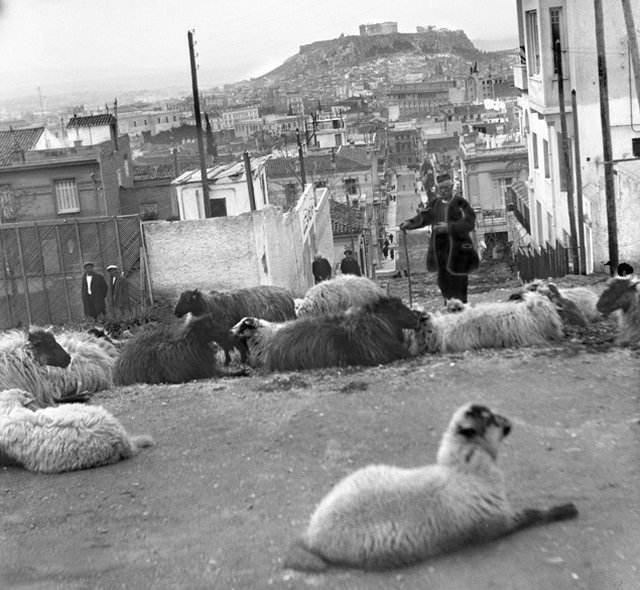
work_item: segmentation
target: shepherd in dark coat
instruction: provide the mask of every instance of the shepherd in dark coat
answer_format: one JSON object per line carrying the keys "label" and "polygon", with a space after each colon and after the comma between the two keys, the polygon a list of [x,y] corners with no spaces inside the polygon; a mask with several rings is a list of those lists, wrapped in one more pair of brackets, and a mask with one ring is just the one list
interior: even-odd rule
{"label": "shepherd in dark coat", "polygon": [[467,303],[468,274],[479,267],[479,258],[470,235],[475,227],[475,213],[469,203],[461,196],[453,196],[453,184],[448,175],[443,175],[438,178],[438,194],[416,216],[401,223],[400,230],[412,230],[431,225],[431,235],[427,258],[427,271],[438,273],[438,285],[445,300],[456,298]]}
{"label": "shepherd in dark coat", "polygon": [[81,289],[84,313],[85,316],[95,319],[106,313],[106,304],[105,300],[108,292],[108,287],[105,279],[101,274],[94,272],[94,265],[91,261],[84,264],[84,273],[82,277],[82,282]]}

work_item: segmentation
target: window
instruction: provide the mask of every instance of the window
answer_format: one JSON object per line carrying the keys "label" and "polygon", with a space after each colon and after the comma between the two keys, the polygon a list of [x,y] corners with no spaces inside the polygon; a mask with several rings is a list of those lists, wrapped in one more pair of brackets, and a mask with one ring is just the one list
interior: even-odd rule
{"label": "window", "polygon": [[550,178],[549,152],[549,145],[547,140],[543,138],[543,158],[544,174],[545,178]]}
{"label": "window", "polygon": [[[558,75],[558,65],[555,50],[556,46],[556,42],[560,42],[560,46],[563,53],[566,49],[562,41],[562,8],[551,8],[550,12],[552,51],[554,58],[554,75]],[[561,57],[561,62],[563,73],[563,78],[566,78],[566,70],[564,57]]]}
{"label": "window", "polygon": [[224,198],[211,198],[210,201],[211,217],[222,217],[227,216],[226,199]]}
{"label": "window", "polygon": [[543,246],[544,242],[543,228],[542,211],[542,206],[540,201],[536,200],[536,210],[538,241],[539,246]]}
{"label": "window", "polygon": [[507,195],[512,191],[513,177],[507,178],[497,178],[499,192],[501,201],[501,208],[505,208],[508,201]]}
{"label": "window", "polygon": [[526,39],[527,61],[528,73],[530,76],[540,74],[540,47],[538,26],[537,13],[538,12],[535,10],[525,12]]}
{"label": "window", "polygon": [[80,212],[79,198],[75,179],[63,179],[54,182],[56,197],[57,210],[58,214]]}
{"label": "window", "polygon": [[532,139],[533,159],[534,170],[539,168],[539,159],[538,150],[537,135],[534,131],[531,135]]}
{"label": "window", "polygon": [[640,158],[640,138],[632,138],[632,153],[634,157],[639,158]]}
{"label": "window", "polygon": [[16,218],[16,206],[15,197],[11,185],[6,184],[4,185],[0,185],[0,222],[8,220],[12,220]]}
{"label": "window", "polygon": [[553,218],[550,212],[547,212],[547,225],[548,237],[548,241],[550,244],[554,244],[553,220]]}
{"label": "window", "polygon": [[353,195],[358,194],[358,180],[353,178],[348,178],[344,180],[345,184],[345,190],[347,194]]}

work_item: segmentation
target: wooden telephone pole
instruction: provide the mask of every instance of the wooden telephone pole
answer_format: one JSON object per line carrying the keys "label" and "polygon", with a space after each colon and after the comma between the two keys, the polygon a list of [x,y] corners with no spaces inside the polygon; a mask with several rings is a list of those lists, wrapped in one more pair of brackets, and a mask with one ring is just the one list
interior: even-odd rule
{"label": "wooden telephone pole", "polygon": [[209,197],[207,171],[204,144],[202,130],[202,125],[197,77],[197,71],[195,57],[193,35],[193,31],[188,31],[188,39],[191,70],[192,86],[194,105],[194,111],[196,127],[200,165],[202,189],[203,195],[204,213],[206,218],[211,217],[211,207]]}
{"label": "wooden telephone pole", "polygon": [[601,124],[603,148],[605,190],[608,234],[609,260],[611,264],[610,269],[612,277],[616,271],[619,261],[617,223],[617,217],[615,199],[615,190],[613,174],[613,159],[609,108],[608,77],[605,50],[604,27],[604,21],[602,5],[602,0],[594,0],[596,41],[599,83]]}

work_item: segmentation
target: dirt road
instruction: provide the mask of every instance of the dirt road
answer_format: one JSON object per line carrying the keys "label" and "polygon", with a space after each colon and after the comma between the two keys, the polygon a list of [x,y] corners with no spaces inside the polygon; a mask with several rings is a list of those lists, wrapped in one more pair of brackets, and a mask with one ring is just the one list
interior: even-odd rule
{"label": "dirt road", "polygon": [[[640,578],[640,523],[639,400],[640,368],[637,351],[616,349],[595,354],[566,347],[432,356],[364,370],[334,370],[197,382],[179,386],[122,387],[99,393],[93,401],[110,409],[132,433],[152,433],[158,444],[133,459],[108,467],[57,475],[37,475],[12,467],[0,469],[0,587],[4,589],[259,589],[263,588],[436,589],[637,589]],[[516,425],[500,459],[514,505],[547,505],[573,499],[581,510],[578,520],[522,532],[508,539],[388,573],[336,572],[313,576],[282,570],[281,562],[288,544],[302,529],[316,502],[338,479],[355,468],[375,461],[410,466],[433,462],[439,438],[455,407],[469,400],[481,401],[511,418]]]}

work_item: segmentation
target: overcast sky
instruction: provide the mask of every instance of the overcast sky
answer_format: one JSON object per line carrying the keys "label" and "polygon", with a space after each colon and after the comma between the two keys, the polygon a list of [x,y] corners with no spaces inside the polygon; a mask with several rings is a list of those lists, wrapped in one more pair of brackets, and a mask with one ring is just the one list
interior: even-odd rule
{"label": "overcast sky", "polygon": [[0,98],[16,94],[23,89],[30,93],[40,86],[46,92],[47,86],[59,82],[77,83],[81,80],[164,71],[183,72],[186,80],[189,75],[187,30],[195,29],[199,65],[209,84],[232,82],[264,74],[297,53],[300,45],[345,35],[357,35],[359,24],[389,21],[397,21],[399,32],[415,32],[417,25],[463,29],[472,40],[512,39],[517,36],[516,0],[313,0],[133,0],[0,0]]}

